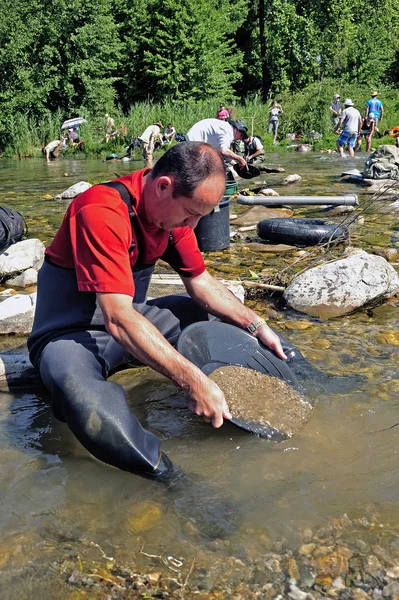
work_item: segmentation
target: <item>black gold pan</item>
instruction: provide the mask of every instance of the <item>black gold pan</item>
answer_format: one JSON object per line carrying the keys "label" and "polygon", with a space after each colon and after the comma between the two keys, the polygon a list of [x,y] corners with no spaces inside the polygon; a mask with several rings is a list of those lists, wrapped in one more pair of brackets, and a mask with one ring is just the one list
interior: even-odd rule
{"label": "black gold pan", "polygon": [[[237,365],[253,369],[268,375],[278,377],[300,392],[304,391],[286,361],[281,359],[271,350],[262,344],[251,334],[235,326],[217,321],[206,321],[193,324],[185,328],[180,335],[176,347],[179,352],[203,371],[206,375],[210,375],[216,368],[228,365]],[[271,427],[233,417],[231,423],[244,430],[265,438],[281,441],[287,438],[286,434]]]}
{"label": "black gold pan", "polygon": [[260,170],[256,167],[254,165],[248,164],[245,166],[241,166],[238,164],[234,164],[233,167],[235,171],[241,178],[246,179],[251,179],[260,175]]}

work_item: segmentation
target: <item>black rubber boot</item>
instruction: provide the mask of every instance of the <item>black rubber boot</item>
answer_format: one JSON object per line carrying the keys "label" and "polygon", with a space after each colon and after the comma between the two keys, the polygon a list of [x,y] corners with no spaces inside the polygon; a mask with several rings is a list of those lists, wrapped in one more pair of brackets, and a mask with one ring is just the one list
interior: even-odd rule
{"label": "black rubber boot", "polygon": [[187,473],[172,463],[162,451],[159,463],[153,472],[144,474],[155,481],[163,484],[168,492],[178,515],[186,520],[190,520],[196,528],[201,537],[210,540],[229,537],[235,532],[237,523],[237,511],[226,499],[216,494],[201,477]]}

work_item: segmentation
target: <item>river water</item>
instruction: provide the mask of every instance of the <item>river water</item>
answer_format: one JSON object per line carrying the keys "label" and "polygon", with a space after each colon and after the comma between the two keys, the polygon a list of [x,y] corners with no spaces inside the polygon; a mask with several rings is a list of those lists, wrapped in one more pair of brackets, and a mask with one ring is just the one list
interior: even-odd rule
{"label": "river water", "polygon": [[[272,313],[270,324],[296,344],[313,366],[327,375],[314,376],[304,384],[308,394],[316,404],[311,420],[296,437],[279,444],[256,438],[227,424],[217,431],[186,410],[184,397],[169,381],[146,368],[129,370],[113,377],[126,388],[130,404],[144,425],[161,437],[165,451],[177,465],[189,475],[183,487],[170,490],[152,482],[109,467],[92,459],[74,438],[65,425],[53,419],[43,391],[17,394],[2,391],[0,401],[0,587],[3,597],[67,598],[66,573],[56,567],[59,556],[75,559],[89,547],[97,558],[110,557],[125,565],[139,564],[139,551],[187,562],[199,555],[209,574],[221,555],[233,556],[242,562],[262,551],[265,540],[278,540],[290,549],[300,542],[303,530],[315,528],[345,513],[351,518],[375,514],[384,522],[398,525],[399,371],[398,302],[393,301],[381,307],[323,323],[281,307]],[[22,211],[29,225],[29,235],[49,243],[64,214],[65,205],[50,199],[77,181],[100,182],[142,167],[142,162],[109,164],[96,160],[59,160],[49,164],[37,159],[21,161],[3,160],[0,165],[0,203]],[[286,194],[327,194],[360,193],[353,185],[339,183],[343,168],[362,168],[365,154],[344,161],[333,154],[274,154],[270,161],[304,177],[303,181],[290,189],[278,187],[284,175],[264,175],[268,183]],[[226,265],[233,264],[247,278],[249,268],[267,267],[269,259],[233,246],[228,250],[206,258],[213,273],[226,277]],[[369,218],[366,213],[365,224],[353,233],[356,244],[365,248],[371,243],[397,245],[397,223],[390,217]],[[256,308],[267,316],[271,302],[257,299]],[[314,208],[297,213],[317,215]],[[219,539],[218,519],[225,538]],[[2,345],[11,346],[14,340],[8,338]],[[243,207],[232,206],[232,211],[243,212]],[[234,525],[229,517],[234,512]],[[367,201],[360,195],[361,205]]]}

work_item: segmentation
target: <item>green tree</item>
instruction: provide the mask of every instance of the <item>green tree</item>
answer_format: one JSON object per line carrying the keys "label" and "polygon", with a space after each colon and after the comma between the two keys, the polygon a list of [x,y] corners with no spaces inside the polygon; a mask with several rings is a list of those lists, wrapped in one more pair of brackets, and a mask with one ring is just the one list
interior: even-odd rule
{"label": "green tree", "polygon": [[138,18],[133,29],[135,41],[130,43],[130,53],[129,60],[131,69],[127,76],[126,86],[131,101],[146,98],[153,100],[161,100],[167,97],[178,100],[192,98],[197,100],[213,96],[224,98],[233,96],[233,87],[239,76],[237,69],[241,62],[243,55],[234,46],[233,34],[246,16],[246,4],[244,0],[240,0],[233,6],[226,0],[199,0],[194,3],[187,3],[180,0],[149,0],[146,10],[147,16]]}

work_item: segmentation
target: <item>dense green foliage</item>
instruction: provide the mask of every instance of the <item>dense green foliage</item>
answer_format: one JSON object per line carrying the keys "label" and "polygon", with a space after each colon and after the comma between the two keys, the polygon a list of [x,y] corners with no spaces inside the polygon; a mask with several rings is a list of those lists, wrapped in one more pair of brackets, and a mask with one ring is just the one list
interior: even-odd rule
{"label": "dense green foliage", "polygon": [[[325,133],[329,126],[329,114],[326,105],[337,90],[363,105],[372,86],[386,92],[384,100],[392,103],[390,116],[399,112],[395,96],[388,92],[399,77],[399,0],[382,0],[378,5],[368,0],[348,0],[343,4],[322,0],[201,0],[189,3],[178,0],[27,0],[0,0],[1,19],[0,24],[0,152],[26,154],[59,135],[59,122],[77,115],[90,118],[91,127],[86,132],[88,146],[94,143],[103,127],[103,115],[107,110],[128,126],[128,137],[135,135],[155,117],[174,121],[179,129],[185,130],[202,116],[214,116],[219,100],[240,105],[240,116],[255,120],[255,126],[264,133],[268,114],[261,106],[275,96],[285,103],[285,115],[281,132],[316,129]],[[250,105],[247,98],[256,99]]]}

